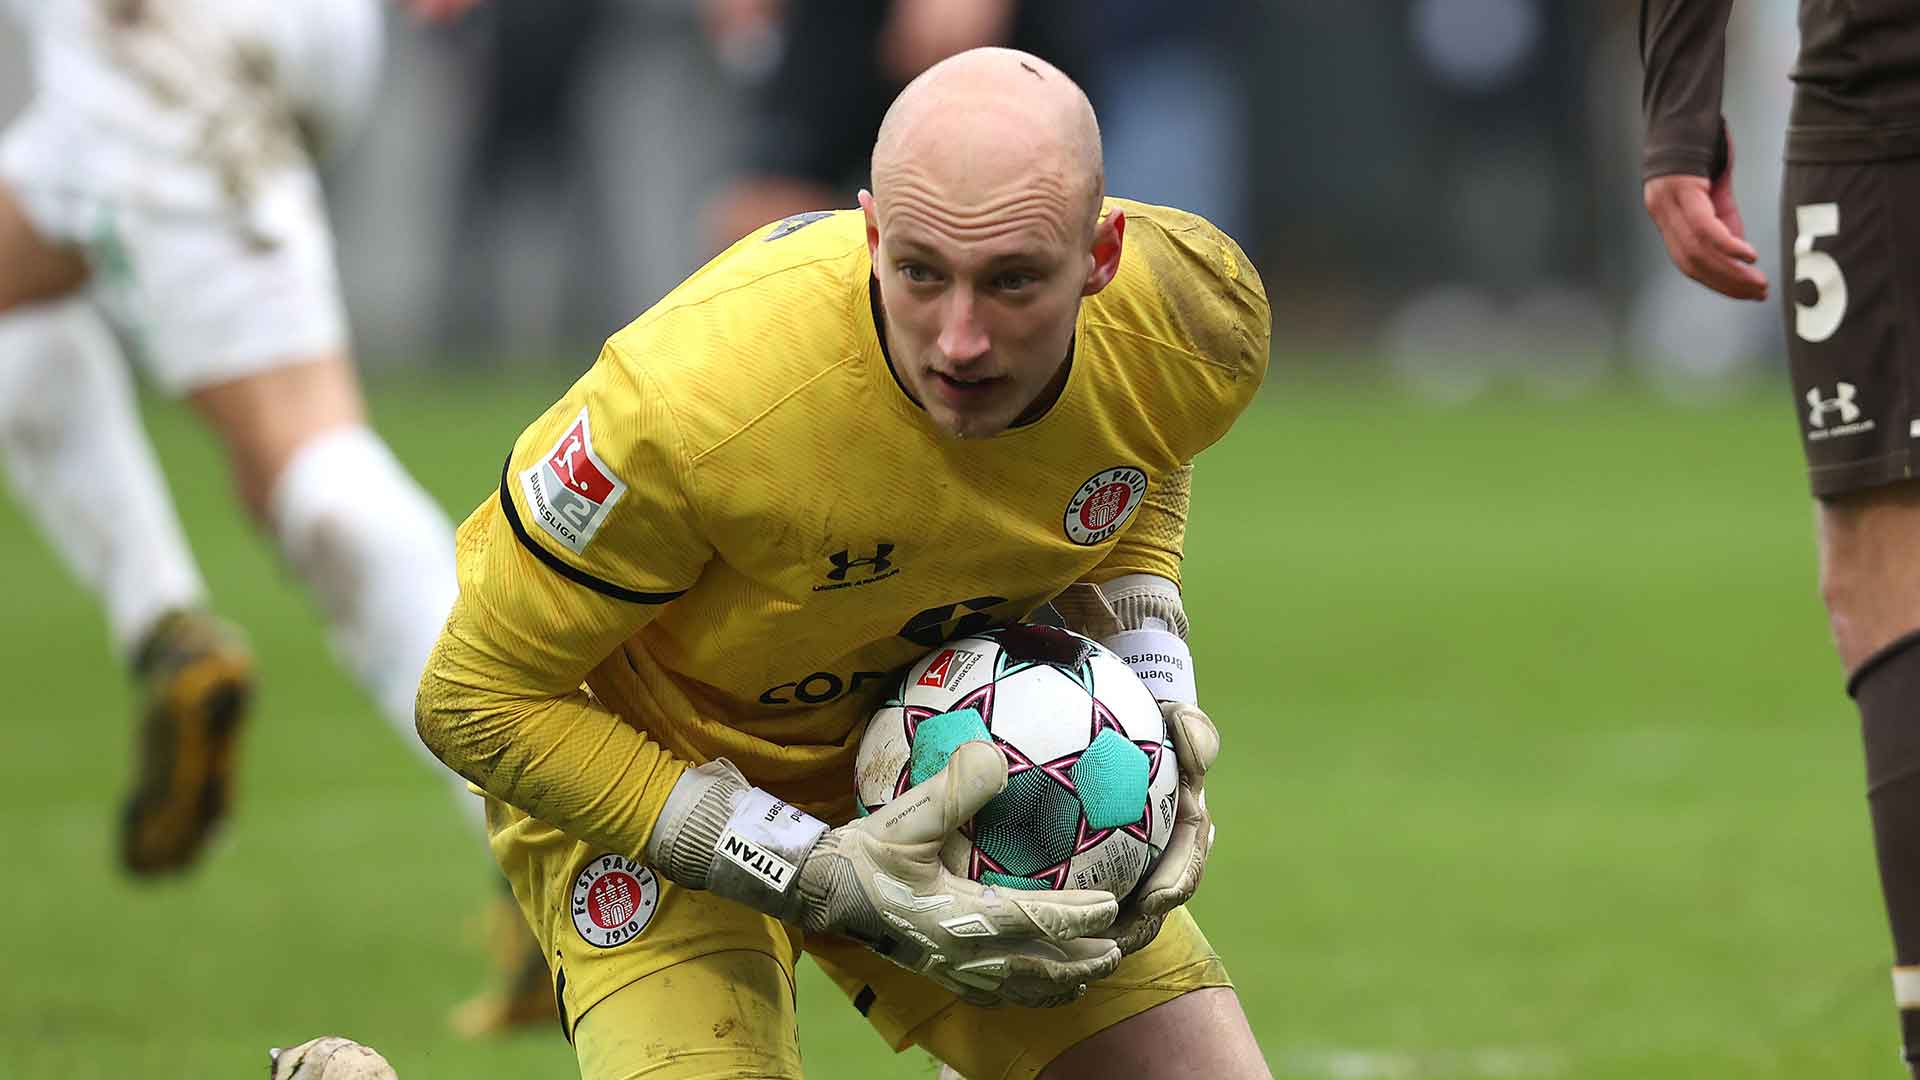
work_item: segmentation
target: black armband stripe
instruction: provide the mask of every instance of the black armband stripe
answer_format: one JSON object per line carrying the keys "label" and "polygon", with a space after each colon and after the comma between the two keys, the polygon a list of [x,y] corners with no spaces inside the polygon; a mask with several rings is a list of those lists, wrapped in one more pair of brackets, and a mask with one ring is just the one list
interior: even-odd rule
{"label": "black armband stripe", "polygon": [[499,501],[507,521],[522,546],[546,566],[567,579],[609,597],[633,603],[653,605],[664,604],[684,595],[686,589],[664,592],[642,592],[624,588],[572,566],[551,553],[530,536],[520,519],[508,486],[511,462],[510,454],[503,470],[499,491]]}

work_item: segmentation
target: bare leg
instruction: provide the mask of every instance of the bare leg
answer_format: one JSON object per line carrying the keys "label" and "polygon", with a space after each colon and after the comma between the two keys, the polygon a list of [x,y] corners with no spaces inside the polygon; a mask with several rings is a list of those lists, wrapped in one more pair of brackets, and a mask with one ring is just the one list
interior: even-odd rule
{"label": "bare leg", "polygon": [[224,442],[238,497],[259,523],[271,527],[269,499],[275,483],[301,448],[329,433],[364,425],[365,412],[357,376],[344,355],[332,354],[296,360],[259,373],[194,390],[188,400]]}
{"label": "bare leg", "polygon": [[326,613],[337,653],[406,741],[424,754],[414,735],[413,699],[419,676],[456,593],[451,525],[439,507],[420,488],[366,424],[357,377],[346,357],[338,353],[294,360],[260,372],[192,391],[189,400],[225,442],[239,498],[277,540],[283,554]]}
{"label": "bare leg", "polygon": [[[406,743],[426,756],[414,730],[414,699],[421,672],[456,594],[452,524],[369,428],[357,376],[344,353],[293,360],[252,375],[200,388],[189,395],[193,406],[225,442],[239,499],[276,540],[283,555],[325,612],[336,653]],[[547,967],[516,905],[507,902],[496,919],[499,985],[458,1007],[455,1028],[472,1036],[552,1019],[555,1007]],[[434,761],[435,772],[451,780],[457,802],[479,822],[480,802]]]}
{"label": "bare leg", "polygon": [[79,289],[88,279],[88,269],[83,256],[78,250],[43,239],[34,228],[10,193],[0,185],[0,313],[18,306],[69,296]]}
{"label": "bare leg", "polygon": [[1227,987],[1199,989],[1136,1015],[1080,1042],[1050,1063],[1039,1080],[1110,1080],[1121,1075],[1134,1080],[1179,1080],[1195,1077],[1223,1080],[1272,1080],[1235,992]]}
{"label": "bare leg", "polygon": [[1869,658],[1901,637],[1920,628],[1920,483],[1908,482],[1868,490],[1817,504],[1821,586],[1836,644],[1845,670],[1853,673]]}

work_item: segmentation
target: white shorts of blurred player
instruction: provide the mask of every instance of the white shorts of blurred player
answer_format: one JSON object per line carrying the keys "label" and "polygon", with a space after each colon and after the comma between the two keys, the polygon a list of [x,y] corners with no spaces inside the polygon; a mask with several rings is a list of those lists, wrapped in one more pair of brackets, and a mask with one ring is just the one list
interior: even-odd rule
{"label": "white shorts of blurred player", "polygon": [[383,44],[378,0],[12,0],[33,44],[35,97],[0,139],[0,178],[44,238],[82,247],[93,270],[89,296],[118,327],[157,384],[175,396],[267,369],[281,362],[345,350],[348,332],[316,160],[357,126],[370,106]]}

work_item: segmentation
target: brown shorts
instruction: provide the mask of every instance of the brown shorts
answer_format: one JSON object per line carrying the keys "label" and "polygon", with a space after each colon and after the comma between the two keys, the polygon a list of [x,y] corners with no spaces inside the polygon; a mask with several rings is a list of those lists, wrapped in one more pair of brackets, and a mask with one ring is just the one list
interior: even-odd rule
{"label": "brown shorts", "polygon": [[1814,495],[1827,498],[1913,477],[1916,439],[1920,436],[1920,262],[1920,158],[1861,163],[1787,163],[1781,205],[1784,266],[1792,267],[1790,286],[1781,290],[1793,392]]}

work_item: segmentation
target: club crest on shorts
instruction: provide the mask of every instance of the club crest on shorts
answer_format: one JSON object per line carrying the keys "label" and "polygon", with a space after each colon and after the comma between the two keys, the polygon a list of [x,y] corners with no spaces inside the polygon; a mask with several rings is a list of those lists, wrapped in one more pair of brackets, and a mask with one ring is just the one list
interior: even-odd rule
{"label": "club crest on shorts", "polygon": [[1141,469],[1129,466],[1115,466],[1096,473],[1077,488],[1068,503],[1064,517],[1064,531],[1073,542],[1088,546],[1100,544],[1114,536],[1127,522],[1143,500],[1148,484],[1147,474]]}
{"label": "club crest on shorts", "polygon": [[541,462],[518,474],[524,496],[539,527],[570,551],[580,555],[628,488],[594,452],[588,411],[584,406],[575,420]]}
{"label": "club crest on shorts", "polygon": [[583,940],[598,948],[614,948],[634,939],[646,928],[655,912],[659,897],[658,879],[650,868],[622,855],[608,854],[598,857],[581,869],[573,882],[570,894],[570,906],[573,923]]}

